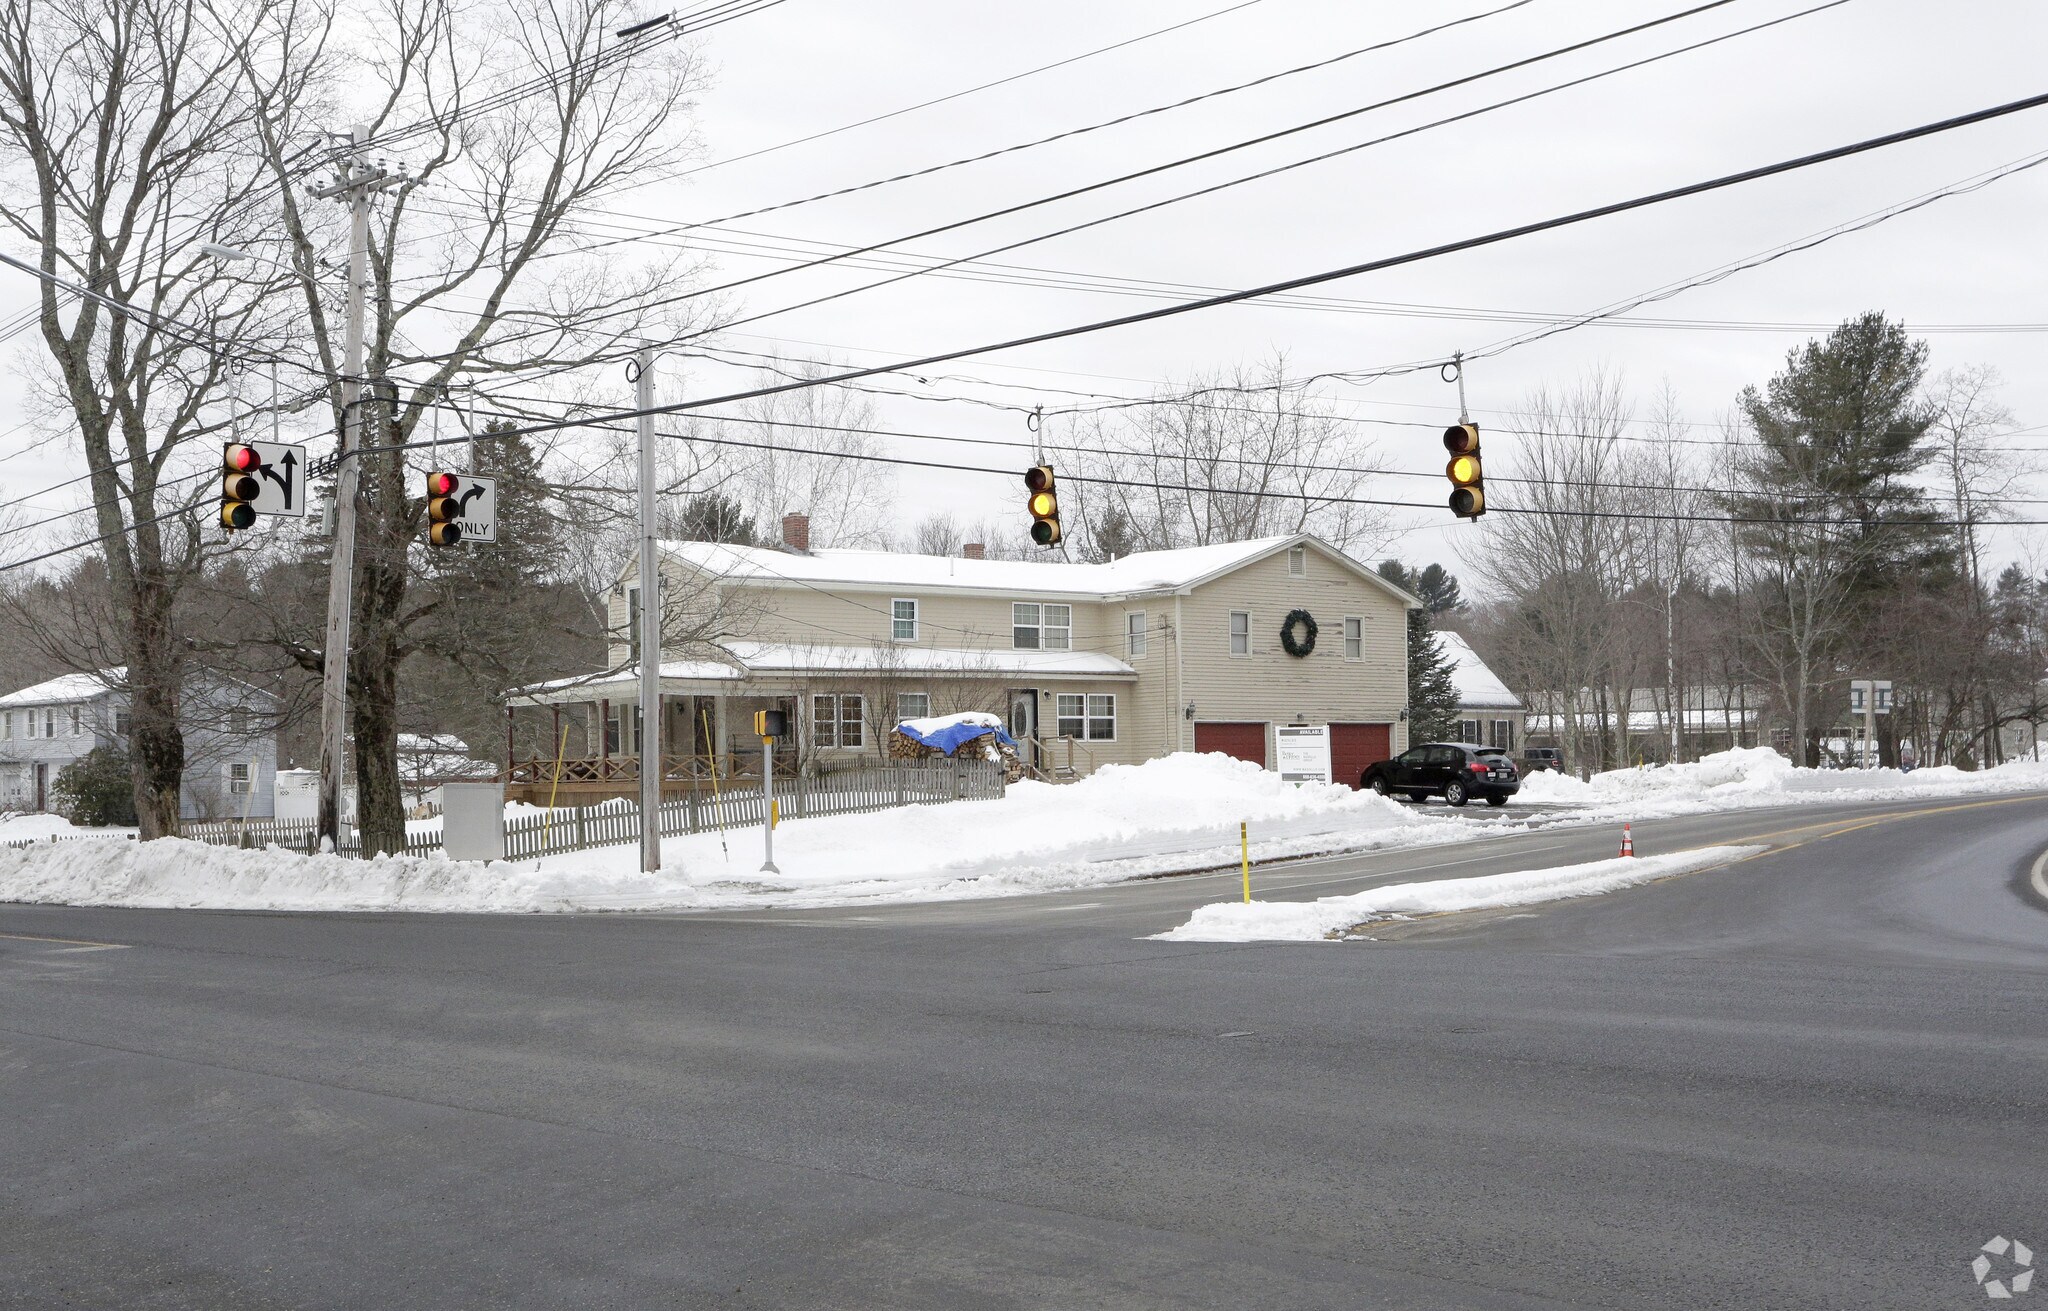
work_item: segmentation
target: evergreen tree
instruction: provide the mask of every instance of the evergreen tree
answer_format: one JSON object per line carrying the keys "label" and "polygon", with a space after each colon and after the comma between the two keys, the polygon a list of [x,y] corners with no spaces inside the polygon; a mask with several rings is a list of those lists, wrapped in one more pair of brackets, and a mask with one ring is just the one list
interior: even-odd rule
{"label": "evergreen tree", "polygon": [[719,492],[711,491],[689,497],[671,531],[681,540],[709,542],[752,547],[762,545],[754,518],[748,515],[738,501]]}
{"label": "evergreen tree", "polygon": [[1426,602],[1424,608],[1407,611],[1407,631],[1409,739],[1411,743],[1448,740],[1457,732],[1459,699],[1453,676],[1455,665],[1434,630],[1433,615],[1463,608],[1456,579],[1439,565],[1431,564],[1418,572],[1394,560],[1386,560],[1377,568],[1381,576]]}
{"label": "evergreen tree", "polygon": [[1091,563],[1100,563],[1129,555],[1141,548],[1128,517],[1120,507],[1111,505],[1098,521],[1091,524],[1087,545],[1082,552],[1083,559]]}

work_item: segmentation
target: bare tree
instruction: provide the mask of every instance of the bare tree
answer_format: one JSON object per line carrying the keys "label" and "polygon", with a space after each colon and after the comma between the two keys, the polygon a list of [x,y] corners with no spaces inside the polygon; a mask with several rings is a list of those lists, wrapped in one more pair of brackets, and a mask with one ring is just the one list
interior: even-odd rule
{"label": "bare tree", "polygon": [[[887,548],[889,525],[896,513],[893,468],[872,458],[884,454],[883,439],[874,433],[875,413],[872,398],[846,387],[814,386],[745,401],[738,421],[692,417],[684,430],[734,444],[716,448],[716,466],[730,476],[733,492],[766,533],[778,532],[784,514],[803,513],[810,518],[810,542],[815,547]],[[816,379],[841,370],[830,361],[803,361],[768,366],[763,372],[763,382]]]}
{"label": "bare tree", "polygon": [[[247,240],[264,227],[270,179],[249,147],[257,118],[253,99],[276,92],[298,69],[297,56],[258,3],[128,0],[116,5],[57,0],[0,9],[0,165],[8,182],[0,222],[28,243],[44,276],[34,316],[48,366],[40,396],[53,423],[76,433],[90,468],[93,531],[105,560],[113,626],[106,631],[125,666],[132,699],[131,759],[139,824],[145,839],[177,833],[184,755],[178,704],[185,660],[174,618],[179,594],[201,567],[210,542],[193,518],[177,516],[212,490],[181,475],[181,456],[235,421],[227,393],[237,361],[269,327],[263,287],[227,282],[191,244]],[[69,295],[59,279],[94,294]]]}
{"label": "bare tree", "polygon": [[[403,813],[396,767],[398,671],[436,602],[412,597],[407,554],[416,548],[424,498],[411,493],[406,455],[389,447],[417,437],[454,385],[464,379],[565,373],[684,336],[693,325],[676,309],[693,267],[669,252],[634,258],[579,253],[581,217],[605,194],[691,151],[688,116],[697,70],[687,47],[648,38],[622,60],[609,33],[631,22],[624,0],[579,0],[537,8],[500,3],[479,8],[447,0],[382,0],[352,31],[371,51],[345,67],[332,61],[292,86],[258,85],[259,65],[245,59],[242,82],[255,104],[264,165],[277,189],[285,260],[297,275],[301,317],[325,375],[336,382],[329,399],[340,421],[341,310],[319,273],[342,236],[343,216],[303,190],[307,142],[331,144],[314,159],[337,163],[355,152],[331,145],[342,105],[366,131],[369,151],[398,155],[406,166],[378,196],[371,234],[367,374],[404,379],[382,445],[361,457],[350,691],[364,851],[403,849]],[[260,28],[317,48],[330,37],[333,14],[315,0],[289,0],[266,11]],[[541,68],[547,76],[532,94],[487,97],[494,69]],[[310,671],[328,654],[303,641],[292,652]]]}
{"label": "bare tree", "polygon": [[1100,527],[1116,524],[1114,536],[1129,549],[1152,550],[1243,540],[1309,531],[1362,559],[1385,541],[1387,520],[1382,509],[1363,503],[1378,465],[1365,441],[1313,389],[1287,381],[1284,356],[1260,366],[1193,378],[1150,404],[1089,415],[1071,435],[1056,434],[1049,446],[1078,474],[1101,483],[1073,479],[1062,486],[1065,535],[1086,554]]}
{"label": "bare tree", "polygon": [[1984,365],[1948,369],[1934,379],[1928,396],[1935,415],[1930,435],[1934,440],[1935,457],[1955,525],[1957,556],[1972,587],[1984,589],[1979,529],[1982,522],[2004,516],[2007,499],[2039,470],[2036,462],[2002,444],[2001,437],[2018,425],[2012,413],[1996,398],[2003,379],[1995,367]]}

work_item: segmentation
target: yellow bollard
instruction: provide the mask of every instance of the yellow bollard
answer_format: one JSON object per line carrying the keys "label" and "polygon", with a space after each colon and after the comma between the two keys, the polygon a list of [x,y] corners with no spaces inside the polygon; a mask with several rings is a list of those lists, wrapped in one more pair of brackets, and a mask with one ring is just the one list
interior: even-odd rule
{"label": "yellow bollard", "polygon": [[1241,858],[1243,882],[1243,899],[1245,903],[1249,904],[1251,900],[1251,892],[1249,876],[1248,837],[1248,824],[1242,821],[1240,826],[1241,846]]}

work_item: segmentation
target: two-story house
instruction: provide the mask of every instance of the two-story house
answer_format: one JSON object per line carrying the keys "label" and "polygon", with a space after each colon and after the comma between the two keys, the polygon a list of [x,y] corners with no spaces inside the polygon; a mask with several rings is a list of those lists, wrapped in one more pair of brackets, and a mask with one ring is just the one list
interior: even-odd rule
{"label": "two-story house", "polygon": [[[883,755],[888,730],[902,719],[974,709],[1001,713],[1041,770],[1061,775],[1185,751],[1219,751],[1264,764],[1272,761],[1274,725],[1332,724],[1334,777],[1349,778],[1405,746],[1405,616],[1418,601],[1327,544],[1307,534],[1135,555],[1100,564],[991,561],[972,545],[959,557],[806,548],[803,516],[789,516],[781,549],[697,542],[661,542],[663,750],[670,778],[716,760],[721,768],[758,769],[760,743],[747,731],[753,709],[782,708],[797,728],[787,763],[827,768]],[[638,562],[623,571],[610,599],[611,670],[508,694],[508,715],[548,711],[550,744],[566,723],[603,758],[636,754]]]}
{"label": "two-story house", "polygon": [[[0,810],[49,810],[52,787],[63,768],[101,746],[126,748],[131,719],[124,667],[66,675],[0,696]],[[181,719],[187,763],[181,788],[181,815],[187,819],[269,817],[272,812],[272,782],[276,769],[276,723],[280,705],[276,696],[233,680],[195,674],[183,689]]]}

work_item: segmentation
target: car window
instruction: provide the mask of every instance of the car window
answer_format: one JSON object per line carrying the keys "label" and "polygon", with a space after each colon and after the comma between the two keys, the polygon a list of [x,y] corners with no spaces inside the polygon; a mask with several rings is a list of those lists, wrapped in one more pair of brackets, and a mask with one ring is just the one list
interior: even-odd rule
{"label": "car window", "polygon": [[1431,748],[1431,754],[1430,763],[1436,765],[1454,765],[1462,763],[1463,755],[1461,749],[1453,746],[1439,746]]}
{"label": "car window", "polygon": [[1495,748],[1485,748],[1475,752],[1479,758],[1490,760],[1503,760],[1507,759],[1507,754],[1503,749]]}
{"label": "car window", "polygon": [[1417,747],[1401,754],[1397,759],[1397,763],[1405,765],[1417,765],[1425,762],[1427,754],[1427,748]]}

